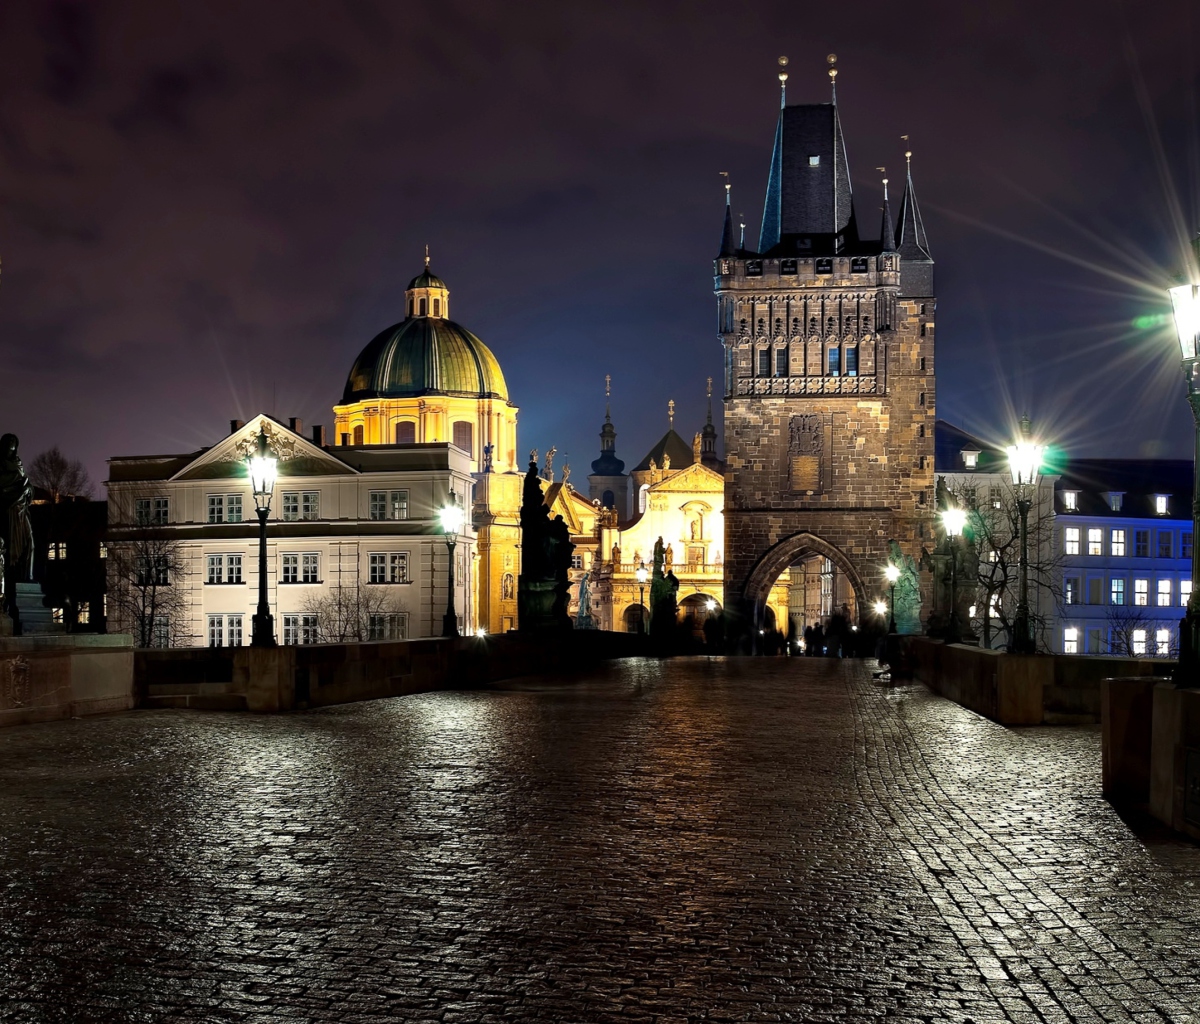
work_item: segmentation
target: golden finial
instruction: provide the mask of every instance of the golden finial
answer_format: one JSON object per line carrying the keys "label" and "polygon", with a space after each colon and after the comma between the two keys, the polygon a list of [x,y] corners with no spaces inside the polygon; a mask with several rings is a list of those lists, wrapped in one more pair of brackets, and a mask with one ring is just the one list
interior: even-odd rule
{"label": "golden finial", "polygon": [[731,197],[731,185],[729,172],[725,171],[722,171],[718,173],[726,179],[724,186],[726,193],[727,206],[730,205]]}
{"label": "golden finial", "polygon": [[781,108],[785,105],[786,95],[786,82],[788,78],[788,74],[786,70],[788,63],[788,59],[785,55],[778,58],[779,71],[778,76],[781,87]]}
{"label": "golden finial", "polygon": [[424,262],[426,270],[428,270],[430,265],[430,260],[429,245],[426,243],[425,248]]}
{"label": "golden finial", "polygon": [[836,79],[838,74],[838,70],[836,66],[837,60],[836,54],[830,53],[826,59],[829,66],[828,73],[830,79],[832,94],[832,100],[836,105]]}
{"label": "golden finial", "polygon": [[[885,202],[888,198],[888,179],[885,175],[882,180],[884,196]],[[886,175],[886,169],[884,166],[880,166],[876,168],[876,170]]]}
{"label": "golden finial", "polygon": [[739,247],[744,250],[745,248],[745,230],[746,224],[744,218],[745,217],[744,213],[739,213],[740,239]]}
{"label": "golden finial", "polygon": [[669,424],[672,429],[673,427],[673,422],[675,406],[674,399],[668,401]]}
{"label": "golden finial", "polygon": [[606,387],[606,398],[609,398],[611,395],[611,375],[607,373],[605,377]]}
{"label": "golden finial", "polygon": [[713,379],[711,376],[707,378],[707,396],[711,399],[712,391],[712,385]]}

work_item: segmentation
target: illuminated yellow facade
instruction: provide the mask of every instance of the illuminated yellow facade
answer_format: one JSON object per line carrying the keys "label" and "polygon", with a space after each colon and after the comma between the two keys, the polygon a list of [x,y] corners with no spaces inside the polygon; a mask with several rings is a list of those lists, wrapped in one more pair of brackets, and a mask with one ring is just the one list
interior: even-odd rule
{"label": "illuminated yellow facade", "polygon": [[351,370],[341,402],[335,406],[335,444],[345,447],[439,443],[451,443],[468,454],[475,483],[472,504],[478,539],[475,572],[475,620],[490,633],[516,628],[516,580],[520,570],[519,511],[522,475],[517,468],[517,407],[510,400],[499,361],[479,338],[449,319],[449,290],[444,282],[430,271],[427,256],[425,271],[410,282],[405,294],[406,318],[377,335],[361,352]]}

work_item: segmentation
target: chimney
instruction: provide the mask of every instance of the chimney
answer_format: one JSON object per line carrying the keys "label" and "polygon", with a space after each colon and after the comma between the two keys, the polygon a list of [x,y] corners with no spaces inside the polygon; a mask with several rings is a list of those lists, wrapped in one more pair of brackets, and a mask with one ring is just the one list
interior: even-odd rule
{"label": "chimney", "polygon": [[324,425],[314,425],[312,429],[312,439],[314,444],[319,447],[323,448],[327,446],[326,435],[326,431]]}
{"label": "chimney", "polygon": [[234,433],[241,429],[245,425],[243,420],[239,419],[232,419],[230,422],[230,434]]}
{"label": "chimney", "polygon": [[301,419],[296,417],[291,417],[288,421],[289,428],[293,433],[302,434],[303,430],[303,424]]}

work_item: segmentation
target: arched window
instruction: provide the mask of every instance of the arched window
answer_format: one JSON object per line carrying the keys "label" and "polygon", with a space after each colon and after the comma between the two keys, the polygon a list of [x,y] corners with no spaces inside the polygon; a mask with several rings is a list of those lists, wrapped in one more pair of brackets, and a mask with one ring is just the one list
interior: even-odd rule
{"label": "arched window", "polygon": [[644,484],[639,488],[638,497],[638,508],[639,512],[645,512],[647,501],[647,494],[650,484]]}
{"label": "arched window", "polygon": [[840,355],[840,349],[836,347],[828,349],[827,356],[827,373],[831,376],[839,376],[841,372]]}
{"label": "arched window", "polygon": [[440,298],[434,298],[433,303],[433,310],[434,316],[441,316],[441,303]]}
{"label": "arched window", "polygon": [[770,376],[771,372],[771,356],[769,348],[761,348],[758,353],[758,376],[765,377]]}
{"label": "arched window", "polygon": [[419,316],[426,316],[427,306],[427,302],[426,298],[422,297],[419,301]]}
{"label": "arched window", "polygon": [[607,490],[603,492],[601,502],[603,507],[611,509],[615,507],[615,493],[611,490]]}
{"label": "arched window", "polygon": [[364,425],[358,425],[353,428],[353,444],[356,446],[362,446],[364,443]]}
{"label": "arched window", "polygon": [[455,421],[452,428],[454,445],[465,451],[473,457],[473,424],[468,421]]}
{"label": "arched window", "polygon": [[858,372],[858,346],[847,346],[845,353],[845,375],[849,377],[856,377]]}
{"label": "arched window", "polygon": [[410,297],[408,305],[408,313],[409,317],[412,317],[414,313],[414,302]]}
{"label": "arched window", "polygon": [[789,373],[788,354],[787,347],[776,349],[776,356],[775,377],[787,377]]}
{"label": "arched window", "polygon": [[395,444],[411,444],[416,442],[416,423],[412,421],[403,421],[397,423],[395,427]]}

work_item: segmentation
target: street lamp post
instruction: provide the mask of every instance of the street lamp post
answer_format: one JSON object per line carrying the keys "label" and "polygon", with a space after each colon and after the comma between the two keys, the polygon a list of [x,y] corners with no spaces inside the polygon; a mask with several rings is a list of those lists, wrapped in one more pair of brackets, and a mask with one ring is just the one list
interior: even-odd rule
{"label": "street lamp post", "polygon": [[639,586],[639,599],[638,632],[640,634],[644,633],[645,623],[644,588],[649,575],[643,560],[639,565],[635,573]]}
{"label": "street lamp post", "polygon": [[1192,590],[1180,630],[1179,659],[1174,680],[1178,686],[1195,686],[1200,675],[1200,543],[1200,458],[1200,350],[1200,285],[1190,282],[1170,289],[1176,327],[1182,358],[1182,367],[1188,391],[1188,399],[1194,422],[1194,477],[1192,519]]}
{"label": "street lamp post", "polygon": [[1035,649],[1028,602],[1028,517],[1044,451],[1043,447],[1034,443],[1030,437],[1030,419],[1026,416],[1021,419],[1021,437],[1016,444],[1007,447],[1007,455],[1013,482],[1016,489],[1017,504],[1020,517],[1020,544],[1019,597],[1012,641],[1012,652],[1020,654],[1033,654]]}
{"label": "street lamp post", "polygon": [[251,645],[257,647],[273,647],[277,644],[268,600],[267,541],[267,526],[273,490],[277,476],[278,459],[270,453],[267,436],[264,429],[260,427],[255,453],[247,457],[246,463],[259,520],[259,593],[257,610],[252,619],[252,634]]}
{"label": "street lamp post", "polygon": [[447,575],[448,587],[447,609],[443,619],[442,637],[458,637],[459,633],[454,601],[454,557],[457,535],[465,520],[465,513],[458,501],[455,492],[451,489],[448,502],[438,513],[441,526],[446,541],[448,553],[448,571]]}
{"label": "street lamp post", "polygon": [[958,540],[962,535],[967,519],[966,511],[958,507],[947,507],[940,515],[949,541],[951,561],[951,602],[947,641],[955,644],[960,638],[957,611],[957,578]]}
{"label": "street lamp post", "polygon": [[893,564],[889,564],[885,570],[885,576],[890,585],[889,617],[888,632],[892,634],[896,634],[897,630],[895,616],[895,587],[900,575],[900,568]]}

